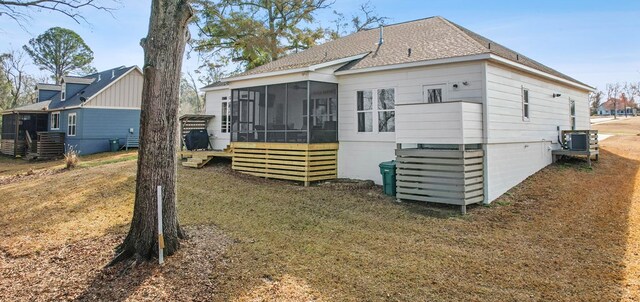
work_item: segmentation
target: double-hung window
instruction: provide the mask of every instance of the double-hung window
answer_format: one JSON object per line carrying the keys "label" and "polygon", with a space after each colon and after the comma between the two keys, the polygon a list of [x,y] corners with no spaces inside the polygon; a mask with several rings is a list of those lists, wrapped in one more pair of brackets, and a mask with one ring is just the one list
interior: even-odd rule
{"label": "double-hung window", "polygon": [[570,99],[569,101],[570,105],[570,121],[571,129],[574,130],[576,129],[576,116],[575,101]]}
{"label": "double-hung window", "polygon": [[379,89],[377,94],[378,112],[378,132],[395,132],[395,91],[392,87],[388,89]]}
{"label": "double-hung window", "polygon": [[357,114],[358,132],[373,132],[373,94],[372,90],[366,90],[362,91],[357,91]]}
{"label": "double-hung window", "polygon": [[77,122],[77,117],[76,113],[69,113],[68,116],[67,135],[68,136],[76,136]]}
{"label": "double-hung window", "polygon": [[365,90],[357,91],[356,109],[357,115],[357,132],[395,132],[395,88],[387,88],[385,89]]}
{"label": "double-hung window", "polygon": [[530,111],[529,94],[529,90],[525,88],[522,88],[522,112],[523,120],[525,121],[529,121],[530,117]]}
{"label": "double-hung window", "polygon": [[59,130],[60,126],[60,112],[55,112],[51,113],[51,120],[50,129],[53,130]]}
{"label": "double-hung window", "polygon": [[221,104],[222,108],[221,109],[221,132],[224,133],[229,133],[230,128],[230,124],[229,103],[226,99],[228,98],[224,97],[223,96],[223,100]]}

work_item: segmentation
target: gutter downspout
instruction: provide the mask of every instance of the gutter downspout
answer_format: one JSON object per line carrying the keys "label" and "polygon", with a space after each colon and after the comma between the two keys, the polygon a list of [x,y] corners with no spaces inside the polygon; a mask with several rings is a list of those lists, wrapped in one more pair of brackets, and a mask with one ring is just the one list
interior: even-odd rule
{"label": "gutter downspout", "polygon": [[482,86],[482,105],[483,127],[483,141],[482,148],[484,153],[483,168],[483,193],[484,197],[483,204],[489,204],[488,186],[489,182],[488,175],[488,166],[489,168],[488,159],[488,114],[487,110],[488,106],[488,84],[487,73],[488,61],[484,60],[486,61],[482,61],[482,73],[483,77]]}

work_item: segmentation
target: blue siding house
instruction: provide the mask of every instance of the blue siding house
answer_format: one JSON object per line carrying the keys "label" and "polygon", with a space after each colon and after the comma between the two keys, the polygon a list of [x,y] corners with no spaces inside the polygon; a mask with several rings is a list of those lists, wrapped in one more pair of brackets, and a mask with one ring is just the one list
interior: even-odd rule
{"label": "blue siding house", "polygon": [[[118,138],[120,145],[124,146],[129,140],[129,146],[137,147],[139,133],[140,111],[143,81],[142,71],[136,66],[126,67],[122,66],[83,77],[64,76],[60,85],[46,84],[38,84],[38,104],[42,104],[40,113],[46,113],[48,117],[47,126],[47,132],[65,132],[65,146],[72,146],[83,155],[91,154],[110,150],[109,140]],[[2,114],[19,114],[23,108],[21,107]],[[33,105],[29,105],[28,109],[33,111]],[[33,138],[35,133],[29,133]]]}

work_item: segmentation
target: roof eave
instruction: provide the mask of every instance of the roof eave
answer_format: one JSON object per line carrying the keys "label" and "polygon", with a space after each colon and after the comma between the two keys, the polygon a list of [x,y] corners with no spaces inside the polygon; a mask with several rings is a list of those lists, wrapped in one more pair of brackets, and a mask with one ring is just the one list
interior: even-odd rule
{"label": "roof eave", "polygon": [[208,87],[204,87],[199,90],[203,92],[213,91],[229,89],[229,85],[222,85],[220,86]]}
{"label": "roof eave", "polygon": [[595,88],[582,83],[580,83],[559,77],[527,66],[523,64],[512,61],[493,54],[491,54],[489,59],[492,61],[501,63],[520,70],[543,77],[551,80],[558,81],[576,88],[582,89],[591,92],[597,91]]}
{"label": "roof eave", "polygon": [[484,54],[479,54],[455,57],[446,58],[411,62],[379,66],[363,68],[348,70],[339,71],[335,72],[335,76],[354,74],[378,71],[382,71],[389,70],[406,68],[427,66],[471,61],[484,60],[489,59],[490,55],[487,53],[482,53]]}
{"label": "roof eave", "polygon": [[289,69],[277,71],[261,73],[254,74],[243,76],[231,77],[223,80],[226,82],[232,82],[244,80],[248,80],[267,77],[292,74],[294,73],[314,71],[323,68],[340,64],[345,64],[354,60],[360,59],[368,55],[369,52],[364,53],[339,59],[334,60],[312,65],[305,67]]}

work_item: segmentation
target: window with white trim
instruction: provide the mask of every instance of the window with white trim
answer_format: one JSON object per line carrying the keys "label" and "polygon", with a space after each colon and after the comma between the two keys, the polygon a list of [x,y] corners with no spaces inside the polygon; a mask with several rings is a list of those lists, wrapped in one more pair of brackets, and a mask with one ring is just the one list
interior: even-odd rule
{"label": "window with white trim", "polygon": [[66,84],[64,83],[62,83],[61,88],[61,101],[65,101],[66,95]]}
{"label": "window with white trim", "polygon": [[77,124],[77,117],[76,113],[69,113],[68,116],[67,135],[68,136],[76,136]]}
{"label": "window with white trim", "polygon": [[444,93],[446,85],[442,84],[439,84],[435,85],[424,85],[423,88],[423,103],[441,103],[443,102],[445,98]]}
{"label": "window with white trim", "polygon": [[373,95],[372,90],[365,90],[363,91],[357,91],[357,114],[358,132],[373,132]]}
{"label": "window with white trim", "polygon": [[575,130],[576,128],[576,116],[575,101],[570,99],[569,101],[570,105],[570,125],[572,130]]}
{"label": "window with white trim", "polygon": [[51,113],[51,120],[50,129],[53,130],[59,130],[60,128],[60,112],[55,112]]}
{"label": "window with white trim", "polygon": [[378,132],[395,132],[395,89],[391,88],[386,89],[379,89],[377,94],[378,114]]}
{"label": "window with white trim", "polygon": [[525,121],[529,121],[530,117],[530,111],[529,94],[529,90],[523,87],[522,90],[522,112],[523,120]]}
{"label": "window with white trim", "polygon": [[221,104],[222,108],[221,109],[221,132],[224,133],[229,133],[230,128],[230,124],[229,103],[226,99],[228,98],[223,96],[223,100]]}
{"label": "window with white trim", "polygon": [[356,109],[357,119],[357,132],[395,132],[395,88],[388,88],[386,89],[378,89],[357,91]]}

